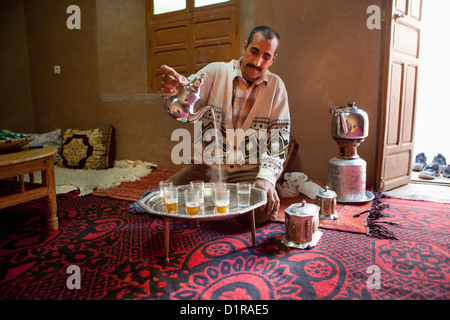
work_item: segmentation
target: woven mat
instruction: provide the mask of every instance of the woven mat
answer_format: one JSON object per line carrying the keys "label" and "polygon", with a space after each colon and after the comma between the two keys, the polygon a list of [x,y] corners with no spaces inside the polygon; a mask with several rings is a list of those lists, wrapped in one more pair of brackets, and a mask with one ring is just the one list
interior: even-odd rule
{"label": "woven mat", "polygon": [[155,187],[159,185],[159,182],[167,179],[176,173],[179,169],[170,169],[156,168],[152,173],[144,177],[137,181],[133,182],[124,182],[118,186],[106,189],[102,189],[94,191],[93,195],[96,196],[113,198],[115,199],[129,201],[138,201],[146,191],[151,190]]}

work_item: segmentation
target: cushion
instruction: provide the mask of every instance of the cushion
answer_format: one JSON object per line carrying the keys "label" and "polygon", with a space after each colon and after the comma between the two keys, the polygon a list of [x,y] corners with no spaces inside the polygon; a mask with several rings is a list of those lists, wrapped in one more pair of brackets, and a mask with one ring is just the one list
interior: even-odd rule
{"label": "cushion", "polygon": [[63,135],[62,142],[61,157],[60,166],[73,169],[105,169],[113,166],[114,157],[113,150],[115,131],[114,127],[110,125],[106,125],[101,127],[95,128],[66,129]]}
{"label": "cushion", "polygon": [[33,133],[29,134],[33,139],[33,140],[30,144],[30,145],[35,146],[41,145],[53,147],[57,150],[57,152],[54,156],[54,160],[56,164],[57,163],[59,162],[61,158],[60,152],[62,140],[61,142],[61,129],[56,129],[56,130],[49,132],[41,134]]}

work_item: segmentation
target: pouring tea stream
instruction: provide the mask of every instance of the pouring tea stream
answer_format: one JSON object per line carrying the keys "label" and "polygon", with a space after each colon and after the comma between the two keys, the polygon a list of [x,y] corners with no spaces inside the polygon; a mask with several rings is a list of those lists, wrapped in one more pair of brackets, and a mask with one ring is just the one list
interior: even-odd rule
{"label": "pouring tea stream", "polygon": [[[219,148],[216,124],[216,118],[214,110],[211,106],[205,106],[196,111],[194,111],[195,106],[201,96],[200,95],[202,85],[205,74],[201,74],[194,77],[191,81],[184,85],[182,85],[180,91],[175,95],[171,97],[166,97],[164,104],[164,109],[170,116],[179,121],[185,123],[193,123],[199,120],[203,116],[206,111],[211,110],[213,117],[214,132],[215,136],[216,149],[218,153]],[[222,181],[221,164],[218,158],[219,172],[219,181]]]}

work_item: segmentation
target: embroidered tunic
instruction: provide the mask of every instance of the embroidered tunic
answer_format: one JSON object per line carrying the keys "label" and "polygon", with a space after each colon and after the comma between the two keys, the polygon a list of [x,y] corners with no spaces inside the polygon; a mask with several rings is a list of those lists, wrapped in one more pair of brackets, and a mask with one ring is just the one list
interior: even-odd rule
{"label": "embroidered tunic", "polygon": [[[290,121],[288,98],[284,83],[279,76],[267,71],[249,87],[250,91],[247,97],[243,97],[246,88],[237,88],[233,81],[243,81],[238,60],[233,60],[227,63],[223,62],[213,62],[197,72],[197,75],[205,74],[199,100],[196,105],[196,109],[205,106],[212,106],[215,113],[217,127],[220,131],[218,136],[220,160],[215,156],[216,148],[215,138],[209,130],[214,129],[212,111],[206,112],[202,118],[202,136],[197,135],[194,142],[194,152],[197,156],[202,155],[203,162],[217,168],[217,161],[221,161],[223,170],[233,171],[249,169],[259,165],[259,171],[257,178],[266,179],[274,185],[282,172],[284,162],[286,158],[289,141]],[[205,139],[205,134],[209,132],[211,140]],[[187,79],[192,81],[193,75]],[[199,150],[198,146],[202,146],[203,150]],[[239,91],[239,98],[235,93]],[[236,130],[239,126],[241,130]]]}

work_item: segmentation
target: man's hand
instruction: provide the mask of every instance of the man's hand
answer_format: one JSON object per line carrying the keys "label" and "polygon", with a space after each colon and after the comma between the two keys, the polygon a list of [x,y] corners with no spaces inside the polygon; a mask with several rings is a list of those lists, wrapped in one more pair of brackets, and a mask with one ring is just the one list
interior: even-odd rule
{"label": "man's hand", "polygon": [[263,210],[267,208],[266,212],[273,220],[277,217],[279,206],[280,208],[280,200],[274,185],[268,181],[264,179],[256,179],[256,182],[254,183],[254,187],[261,189],[265,191],[267,195],[267,204],[263,207],[260,208]]}
{"label": "man's hand", "polygon": [[183,76],[178,73],[172,68],[166,65],[162,65],[160,68],[164,74],[162,78],[161,85],[161,92],[167,96],[172,96],[176,95],[179,91],[182,85],[188,84],[188,80]]}

